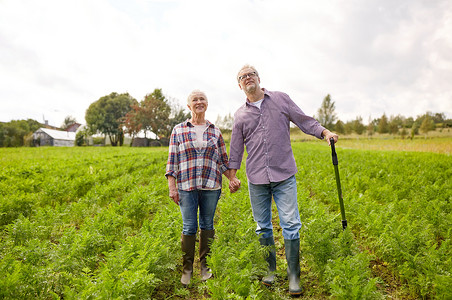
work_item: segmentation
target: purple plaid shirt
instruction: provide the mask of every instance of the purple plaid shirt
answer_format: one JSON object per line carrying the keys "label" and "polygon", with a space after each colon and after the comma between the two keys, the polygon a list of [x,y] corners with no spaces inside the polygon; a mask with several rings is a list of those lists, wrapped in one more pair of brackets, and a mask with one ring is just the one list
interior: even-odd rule
{"label": "purple plaid shirt", "polygon": [[285,93],[263,89],[265,95],[260,109],[251,104],[248,100],[236,112],[234,116],[234,123],[231,136],[229,169],[240,169],[245,145],[248,154],[246,162],[246,173],[249,181],[254,184],[267,184],[271,182],[280,182],[296,174],[297,169],[291,146],[290,135],[290,122],[295,123],[304,133],[312,135],[322,140],[322,132],[325,128],[313,118],[306,115]]}
{"label": "purple plaid shirt", "polygon": [[207,121],[208,126],[203,135],[203,140],[207,142],[207,146],[202,148],[198,148],[196,142],[196,134],[193,126],[188,120],[175,126],[172,131],[169,147],[169,152],[165,176],[171,176],[176,177],[178,189],[186,191],[190,191],[198,189],[208,189],[221,188],[222,180],[222,175],[228,168],[228,158],[225,145],[224,140],[220,131],[215,125]]}

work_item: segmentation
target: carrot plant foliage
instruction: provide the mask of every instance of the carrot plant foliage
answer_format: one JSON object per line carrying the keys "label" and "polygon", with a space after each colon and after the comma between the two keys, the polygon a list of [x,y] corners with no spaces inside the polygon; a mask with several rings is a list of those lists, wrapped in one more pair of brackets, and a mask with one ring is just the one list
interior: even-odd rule
{"label": "carrot plant foliage", "polygon": [[[215,277],[203,283],[199,279],[199,265],[195,264],[195,276],[187,289],[180,285],[181,259],[180,240],[182,224],[179,208],[170,200],[164,175],[167,155],[167,148],[94,147],[90,148],[47,148],[0,149],[0,299],[153,299],[182,298],[201,299],[207,297],[215,299],[288,299],[284,245],[276,210],[273,215],[277,253],[277,277],[275,285],[269,289],[261,285],[259,280],[266,271],[263,248],[259,245],[249,201],[244,165],[238,174],[243,187],[235,194],[228,193],[226,179],[215,218],[216,236],[208,262]],[[299,171],[297,175],[299,207],[303,225],[300,232],[303,297],[314,299],[381,299],[393,297],[405,298],[452,299],[452,157],[443,154],[352,150],[337,148],[344,202],[349,227],[342,231],[336,185],[330,150],[325,143],[293,143]]]}

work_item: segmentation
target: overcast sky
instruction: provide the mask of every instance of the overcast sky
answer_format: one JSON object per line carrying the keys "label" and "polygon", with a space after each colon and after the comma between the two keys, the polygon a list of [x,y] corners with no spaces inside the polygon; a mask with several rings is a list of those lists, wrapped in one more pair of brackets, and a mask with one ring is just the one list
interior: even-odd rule
{"label": "overcast sky", "polygon": [[185,107],[187,95],[195,88],[205,91],[209,100],[207,118],[215,123],[217,116],[233,113],[246,99],[236,80],[237,71],[245,64],[255,65],[260,74],[262,88],[285,91],[309,115],[315,115],[324,97],[329,94],[335,103],[337,116],[344,122],[362,116],[364,123],[383,114],[415,117],[428,111],[445,113],[448,118],[452,118],[452,1],[418,0],[345,0],[341,1],[321,0],[312,1],[288,0],[205,0],[174,1],[142,0],[0,0],[0,121],[31,118],[42,122],[44,118],[52,125],[60,126],[66,116],[74,116],[79,123],[85,123],[85,112],[91,103],[112,92],[128,93],[139,101],[156,88],[161,88],[166,96],[176,99]]}

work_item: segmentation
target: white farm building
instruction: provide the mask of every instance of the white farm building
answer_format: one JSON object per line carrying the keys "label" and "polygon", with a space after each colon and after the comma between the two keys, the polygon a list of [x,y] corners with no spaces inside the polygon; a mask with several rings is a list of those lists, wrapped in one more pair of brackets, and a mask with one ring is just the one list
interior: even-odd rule
{"label": "white farm building", "polygon": [[33,133],[33,140],[35,141],[35,145],[40,146],[74,146],[76,134],[75,132],[62,131],[51,129],[45,128],[41,128]]}

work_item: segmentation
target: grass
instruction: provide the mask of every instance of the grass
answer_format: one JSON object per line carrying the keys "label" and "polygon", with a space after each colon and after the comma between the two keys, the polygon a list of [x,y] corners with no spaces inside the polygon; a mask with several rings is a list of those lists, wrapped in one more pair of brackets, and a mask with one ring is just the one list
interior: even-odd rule
{"label": "grass", "polygon": [[[449,128],[445,129],[438,129],[427,134],[417,135],[412,139],[408,138],[401,139],[401,137],[387,134],[380,134],[376,133],[372,136],[352,134],[346,135],[339,135],[338,147],[346,149],[371,150],[407,151],[426,152],[440,153],[449,155],[452,154],[452,129]],[[291,141],[318,141],[316,138],[305,134],[297,129],[292,129],[291,134]]]}
{"label": "grass", "polygon": [[[273,214],[278,257],[278,281],[270,291],[261,287],[258,279],[265,270],[255,235],[244,170],[239,171],[243,185],[240,191],[232,195],[225,191],[219,204],[216,215],[216,239],[210,259],[216,278],[202,284],[197,276],[189,289],[182,288],[179,282],[181,265],[179,242],[181,219],[179,209],[168,199],[166,181],[163,176],[167,153],[165,148],[94,147],[61,148],[29,148],[0,149],[0,164],[3,170],[0,176],[0,216],[5,221],[0,234],[0,249],[3,291],[33,298],[57,296],[64,298],[103,298],[132,298],[139,295],[156,299],[180,299],[233,298],[288,299],[283,242],[277,212]],[[445,270],[444,253],[450,253],[450,193],[444,186],[449,186],[452,134],[447,130],[432,132],[425,136],[417,136],[412,140],[387,135],[361,136],[340,136],[338,151],[345,202],[350,231],[341,231],[330,151],[325,143],[294,129],[292,133],[294,151],[299,169],[298,177],[300,210],[304,228],[302,232],[302,279],[305,292],[304,299],[347,298],[335,294],[346,288],[351,296],[368,288],[367,295],[380,294],[393,299],[435,298],[434,293],[450,295],[444,291],[451,285],[447,275],[436,271]],[[430,280],[441,277],[433,286],[437,290],[429,294]],[[399,242],[404,242],[403,252],[396,252]],[[418,223],[418,216],[425,216],[425,223]],[[410,151],[435,152],[442,154],[414,153]],[[433,241],[425,246],[422,240]],[[348,280],[357,280],[353,287]],[[376,285],[378,289],[376,294],[372,290]]]}

